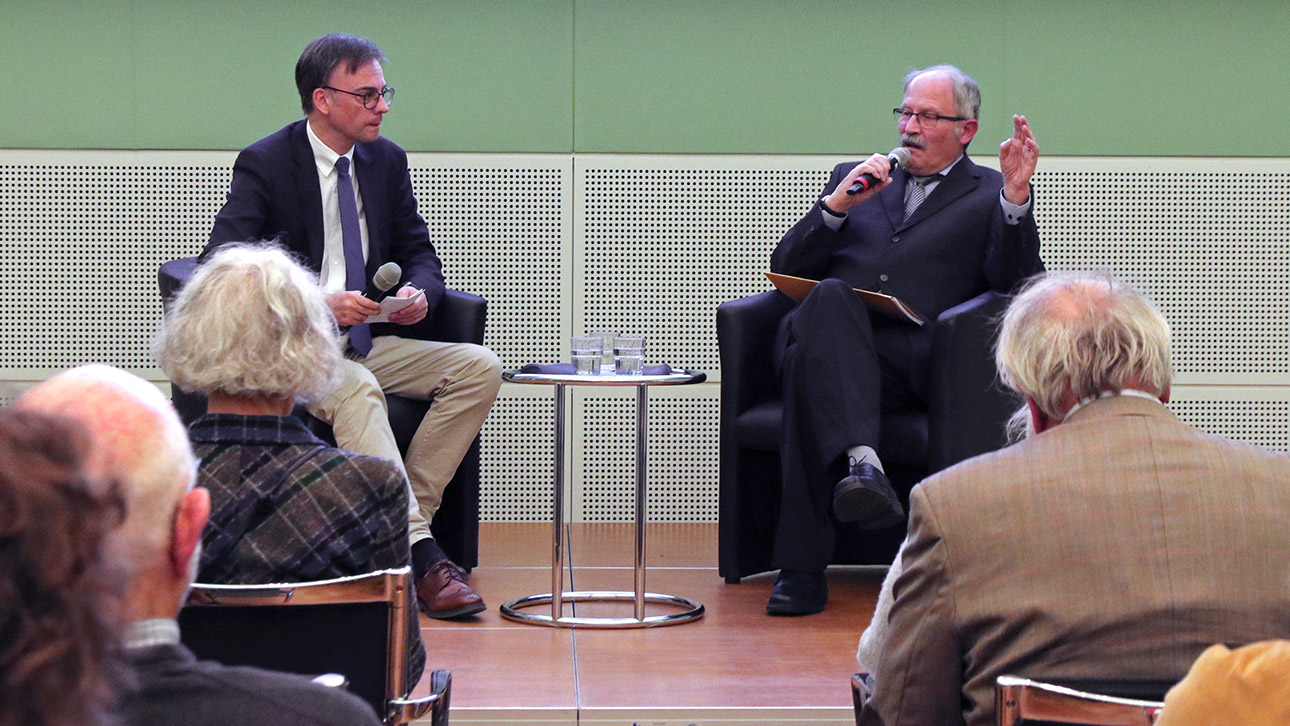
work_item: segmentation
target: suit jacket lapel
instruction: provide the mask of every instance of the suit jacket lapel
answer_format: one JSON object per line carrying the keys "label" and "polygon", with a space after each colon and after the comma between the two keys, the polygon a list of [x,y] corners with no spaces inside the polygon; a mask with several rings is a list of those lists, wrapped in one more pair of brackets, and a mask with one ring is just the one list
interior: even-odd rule
{"label": "suit jacket lapel", "polygon": [[321,189],[319,184],[317,166],[305,127],[306,119],[293,129],[291,136],[291,148],[294,171],[297,200],[302,216],[306,235],[305,246],[308,250],[313,269],[321,269],[324,251],[324,232],[323,227]]}
{"label": "suit jacket lapel", "polygon": [[[957,199],[974,190],[980,183],[979,168],[965,155],[938,184],[908,220],[895,226],[899,229],[913,225],[941,210]],[[895,219],[903,217],[904,186],[899,197],[901,207]],[[904,176],[906,185],[910,175],[906,172]]]}

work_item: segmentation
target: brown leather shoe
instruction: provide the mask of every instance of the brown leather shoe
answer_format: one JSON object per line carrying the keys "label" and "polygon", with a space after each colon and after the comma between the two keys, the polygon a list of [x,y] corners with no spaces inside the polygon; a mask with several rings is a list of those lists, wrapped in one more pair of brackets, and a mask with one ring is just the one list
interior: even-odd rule
{"label": "brown leather shoe", "polygon": [[451,619],[482,612],[487,608],[482,598],[466,583],[466,572],[450,561],[445,559],[435,563],[416,584],[416,593],[421,610],[429,617],[437,619]]}

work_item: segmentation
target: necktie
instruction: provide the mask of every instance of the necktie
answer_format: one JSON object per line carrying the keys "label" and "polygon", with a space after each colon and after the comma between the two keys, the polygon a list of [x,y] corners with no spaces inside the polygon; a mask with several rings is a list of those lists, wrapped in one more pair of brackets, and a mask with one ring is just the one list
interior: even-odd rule
{"label": "necktie", "polygon": [[[346,266],[346,290],[362,291],[366,289],[366,274],[356,202],[352,178],[349,172],[350,160],[342,156],[337,160],[335,167],[338,173],[338,193],[344,254]],[[371,332],[368,323],[352,325],[349,331],[349,343],[359,353],[365,356],[371,351]]]}
{"label": "necktie", "polygon": [[909,194],[905,202],[904,213],[904,219],[907,221],[917,208],[922,204],[926,197],[926,184],[940,177],[939,173],[925,176],[911,175],[910,180],[914,185]]}

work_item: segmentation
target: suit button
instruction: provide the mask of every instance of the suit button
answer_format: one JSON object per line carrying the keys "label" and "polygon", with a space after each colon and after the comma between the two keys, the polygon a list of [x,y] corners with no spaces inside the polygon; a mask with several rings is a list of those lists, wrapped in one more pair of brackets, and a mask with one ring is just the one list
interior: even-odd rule
{"label": "suit button", "polygon": [[886,274],[880,274],[878,279],[882,282],[886,282],[889,281],[889,276]]}
{"label": "suit button", "polygon": [[898,243],[900,240],[900,236],[896,235],[898,236],[893,236],[891,239],[891,243]]}

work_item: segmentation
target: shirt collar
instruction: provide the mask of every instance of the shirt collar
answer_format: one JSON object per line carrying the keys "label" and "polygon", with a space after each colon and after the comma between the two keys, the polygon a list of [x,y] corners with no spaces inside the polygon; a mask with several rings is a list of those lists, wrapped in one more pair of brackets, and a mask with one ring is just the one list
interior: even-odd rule
{"label": "shirt collar", "polygon": [[122,646],[127,649],[139,649],[163,645],[175,645],[180,643],[180,631],[177,621],[172,618],[154,618],[138,621],[129,625],[126,630]]}
{"label": "shirt collar", "polygon": [[1119,391],[1104,391],[1097,395],[1084,398],[1073,406],[1065,415],[1062,420],[1066,422],[1076,411],[1097,400],[1120,396],[1138,397],[1159,402],[1160,400],[1159,396],[1142,390],[1126,388]]}
{"label": "shirt collar", "polygon": [[306,120],[307,135],[312,149],[316,165],[320,174],[328,176],[334,173],[336,161],[343,156],[350,158],[351,170],[353,169],[353,147],[344,155],[338,154],[324,143],[315,133],[310,122]]}

